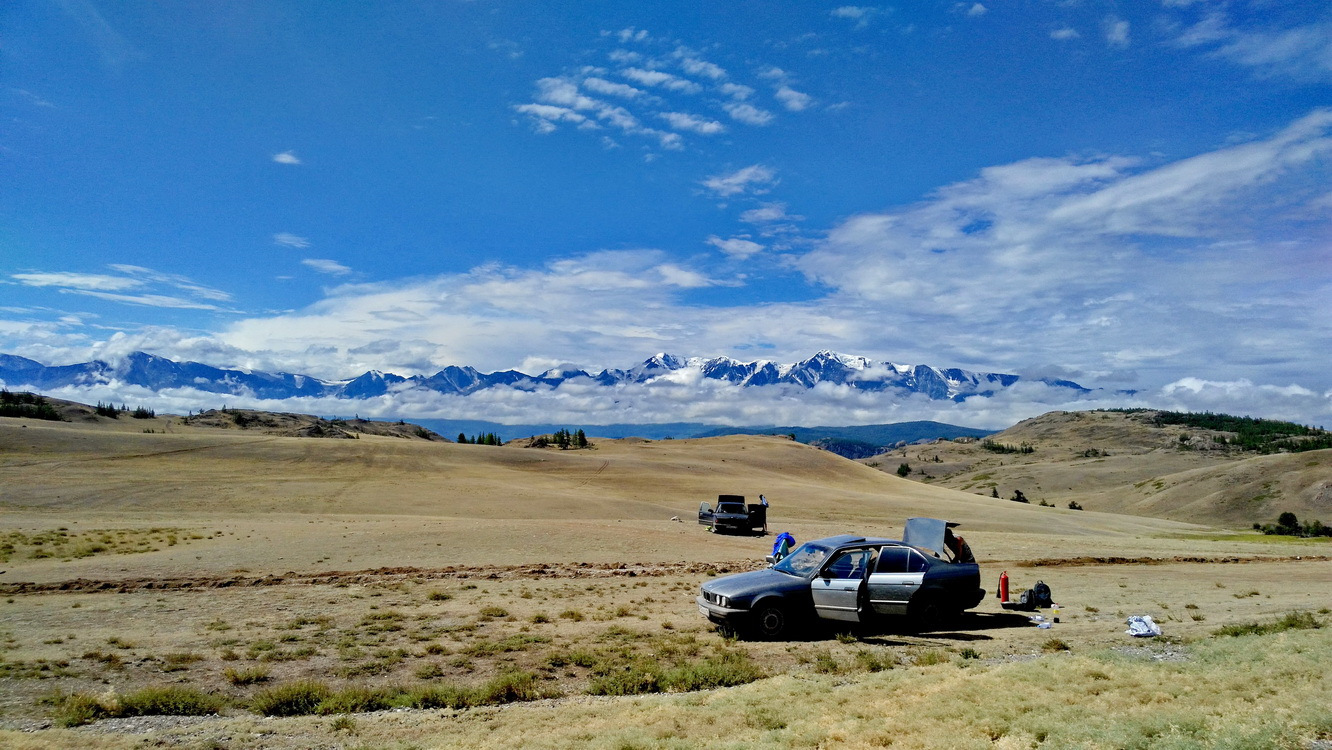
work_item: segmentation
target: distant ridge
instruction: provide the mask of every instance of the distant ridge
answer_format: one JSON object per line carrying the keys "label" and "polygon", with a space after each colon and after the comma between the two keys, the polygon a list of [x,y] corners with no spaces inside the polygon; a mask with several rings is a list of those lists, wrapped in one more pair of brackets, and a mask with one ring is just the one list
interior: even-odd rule
{"label": "distant ridge", "polygon": [[[195,362],[178,362],[148,353],[134,352],[114,364],[99,360],[78,364],[50,366],[19,356],[0,353],[0,380],[9,388],[49,389],[120,384],[138,386],[155,391],[186,389],[232,396],[277,400],[304,397],[358,400],[417,390],[465,396],[488,388],[505,387],[520,390],[556,389],[566,382],[574,381],[611,387],[647,383],[684,371],[693,371],[703,378],[746,387],[777,386],[807,390],[825,383],[866,391],[894,391],[959,402],[969,398],[988,397],[1022,380],[1018,375],[916,365],[902,365],[824,350],[805,360],[787,364],[768,361],[742,362],[726,357],[705,358],[658,354],[629,369],[588,370],[557,368],[534,376],[510,369],[485,374],[469,366],[449,366],[432,375],[404,376],[372,370],[347,380],[327,380],[301,374],[218,367]],[[1090,390],[1068,380],[1040,379],[1045,384],[1081,394]]]}

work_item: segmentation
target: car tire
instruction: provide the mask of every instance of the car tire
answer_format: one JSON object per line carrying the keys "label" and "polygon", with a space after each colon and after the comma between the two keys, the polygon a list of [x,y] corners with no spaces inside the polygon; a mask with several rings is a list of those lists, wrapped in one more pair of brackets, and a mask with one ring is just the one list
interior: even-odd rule
{"label": "car tire", "polygon": [[930,631],[940,628],[948,618],[948,613],[939,598],[931,596],[912,603],[909,612],[912,628],[918,631]]}
{"label": "car tire", "polygon": [[754,611],[753,616],[752,629],[755,636],[764,640],[776,640],[788,634],[792,628],[789,614],[785,608],[777,604],[763,604]]}

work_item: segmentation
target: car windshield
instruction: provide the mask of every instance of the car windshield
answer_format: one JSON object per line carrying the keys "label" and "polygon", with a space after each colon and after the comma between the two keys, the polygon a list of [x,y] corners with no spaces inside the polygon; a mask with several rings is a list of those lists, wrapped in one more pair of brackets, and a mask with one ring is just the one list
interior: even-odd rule
{"label": "car windshield", "polygon": [[802,545],[789,555],[773,566],[774,570],[799,577],[808,577],[816,570],[829,555],[830,549],[809,543]]}
{"label": "car windshield", "polygon": [[742,503],[722,503],[718,505],[717,512],[722,513],[746,513],[746,506]]}

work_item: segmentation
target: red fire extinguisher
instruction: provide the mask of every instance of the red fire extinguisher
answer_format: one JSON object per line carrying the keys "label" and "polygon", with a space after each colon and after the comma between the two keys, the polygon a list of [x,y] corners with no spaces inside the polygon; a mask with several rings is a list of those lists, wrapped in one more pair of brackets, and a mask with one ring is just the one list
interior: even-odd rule
{"label": "red fire extinguisher", "polygon": [[999,584],[998,595],[1002,603],[1003,602],[1009,602],[1009,578],[1006,571],[1004,571],[999,578]]}

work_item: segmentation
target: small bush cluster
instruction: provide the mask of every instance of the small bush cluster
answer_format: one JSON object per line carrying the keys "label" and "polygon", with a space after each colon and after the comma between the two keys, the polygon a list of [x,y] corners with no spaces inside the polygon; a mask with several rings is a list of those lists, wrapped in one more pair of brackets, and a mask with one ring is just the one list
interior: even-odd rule
{"label": "small bush cluster", "polygon": [[1293,630],[1306,630],[1323,628],[1325,624],[1311,612],[1305,611],[1287,613],[1274,621],[1237,624],[1224,626],[1214,631],[1214,635],[1234,637],[1253,635],[1268,635]]}

